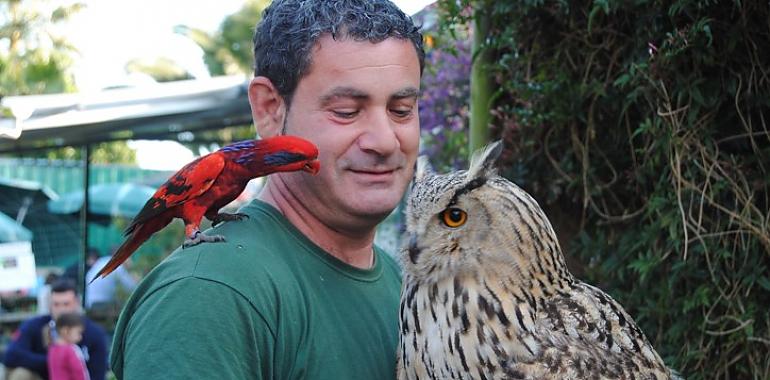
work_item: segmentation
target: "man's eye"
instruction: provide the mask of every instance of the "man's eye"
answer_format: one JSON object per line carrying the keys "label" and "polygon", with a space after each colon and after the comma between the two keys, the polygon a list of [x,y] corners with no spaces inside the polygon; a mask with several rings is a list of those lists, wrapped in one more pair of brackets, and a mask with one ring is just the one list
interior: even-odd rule
{"label": "man's eye", "polygon": [[391,113],[395,115],[396,117],[403,118],[409,117],[412,113],[412,109],[410,108],[408,109],[391,109]]}
{"label": "man's eye", "polygon": [[332,112],[334,116],[340,118],[345,119],[349,119],[355,117],[358,113],[358,111],[354,110],[333,110]]}
{"label": "man's eye", "polygon": [[412,109],[411,108],[407,109],[394,109],[389,111],[392,112],[397,116],[402,116],[400,117],[408,116],[412,114]]}

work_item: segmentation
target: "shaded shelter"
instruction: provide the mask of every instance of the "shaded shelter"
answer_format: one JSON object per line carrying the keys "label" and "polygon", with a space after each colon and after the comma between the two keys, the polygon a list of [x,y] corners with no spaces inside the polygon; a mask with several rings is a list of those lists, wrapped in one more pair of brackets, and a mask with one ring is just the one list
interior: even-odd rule
{"label": "shaded shelter", "polygon": [[0,104],[14,116],[0,119],[0,153],[10,153],[67,146],[80,146],[107,141],[131,139],[178,139],[180,133],[198,131],[251,123],[251,113],[247,98],[248,80],[241,76],[227,76],[207,79],[170,82],[138,87],[111,89],[93,93],[82,93],[3,97]]}
{"label": "shaded shelter", "polygon": [[[88,194],[89,202],[89,220],[106,224],[110,223],[113,217],[133,218],[142,208],[147,201],[155,192],[154,188],[140,184],[128,183],[110,183],[90,186]],[[56,214],[71,214],[75,215],[81,212],[85,197],[83,191],[75,191],[63,194],[56,199],[51,200],[47,203],[49,211]]]}
{"label": "shaded shelter", "polygon": [[32,241],[32,232],[5,214],[0,211],[0,243],[24,241]]}
{"label": "shaded shelter", "polygon": [[80,243],[80,225],[77,216],[55,214],[48,211],[48,202],[58,199],[58,195],[52,190],[34,181],[13,180],[5,178],[0,178],[0,211],[13,221],[31,233],[29,239],[23,239],[32,243],[32,249],[36,256],[36,264],[41,265],[59,265],[63,253],[78,252]]}
{"label": "shaded shelter", "polygon": [[32,242],[32,249],[36,256],[37,265],[53,265],[59,262],[62,252],[74,252],[79,250],[79,244],[80,232],[78,220],[71,215],[58,215],[48,212],[47,206],[48,202],[59,197],[54,191],[38,182],[0,178],[0,212],[6,215],[13,221],[30,232],[30,239],[26,240]]}
{"label": "shaded shelter", "polygon": [[0,211],[14,219],[19,223],[23,223],[31,207],[36,204],[47,202],[58,197],[56,193],[48,187],[44,186],[37,182],[5,178],[0,178]]}

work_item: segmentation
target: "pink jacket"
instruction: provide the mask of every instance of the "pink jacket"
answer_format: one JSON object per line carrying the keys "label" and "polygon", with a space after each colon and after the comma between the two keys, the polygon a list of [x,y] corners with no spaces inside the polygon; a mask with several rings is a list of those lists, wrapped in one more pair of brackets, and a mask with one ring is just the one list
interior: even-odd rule
{"label": "pink jacket", "polygon": [[53,344],[49,347],[48,354],[48,368],[50,380],[88,380],[89,376],[82,353],[77,345],[71,344]]}

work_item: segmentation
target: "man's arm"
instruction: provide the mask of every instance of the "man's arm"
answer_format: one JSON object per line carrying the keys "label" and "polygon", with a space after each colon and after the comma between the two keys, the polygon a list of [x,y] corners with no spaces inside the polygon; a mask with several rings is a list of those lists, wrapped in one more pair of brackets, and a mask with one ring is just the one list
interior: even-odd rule
{"label": "man's arm", "polygon": [[176,281],[146,296],[132,313],[121,318],[129,317],[122,341],[114,341],[111,365],[118,379],[146,379],[150,378],[179,379],[201,378],[224,379],[251,379],[274,378],[273,368],[274,335],[252,304],[240,294],[229,287],[218,282],[192,277]]}
{"label": "man's arm", "polygon": [[107,351],[107,337],[105,332],[97,325],[93,322],[89,320],[87,323],[87,328],[85,332],[87,339],[84,339],[88,352],[87,368],[91,380],[104,380],[106,375],[108,362]]}
{"label": "man's arm", "polygon": [[41,374],[45,373],[47,369],[46,353],[37,353],[32,350],[33,340],[40,339],[42,332],[37,330],[43,328],[30,321],[26,321],[21,325],[19,336],[11,342],[7,349],[5,356],[4,363],[6,367],[21,367],[29,369]]}

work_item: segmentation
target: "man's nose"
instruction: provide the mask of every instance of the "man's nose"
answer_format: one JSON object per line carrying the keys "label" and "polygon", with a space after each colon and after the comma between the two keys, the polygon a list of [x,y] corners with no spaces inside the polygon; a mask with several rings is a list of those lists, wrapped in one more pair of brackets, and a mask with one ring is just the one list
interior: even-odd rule
{"label": "man's nose", "polygon": [[362,150],[375,152],[381,155],[386,156],[392,154],[400,148],[400,142],[396,130],[399,126],[388,117],[387,112],[377,112],[377,115],[373,115],[365,121],[367,124],[365,132],[359,137],[359,145]]}

